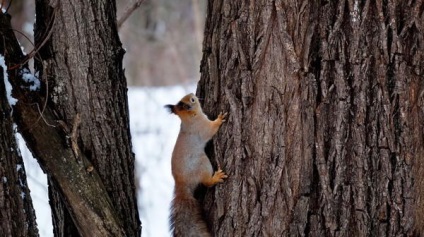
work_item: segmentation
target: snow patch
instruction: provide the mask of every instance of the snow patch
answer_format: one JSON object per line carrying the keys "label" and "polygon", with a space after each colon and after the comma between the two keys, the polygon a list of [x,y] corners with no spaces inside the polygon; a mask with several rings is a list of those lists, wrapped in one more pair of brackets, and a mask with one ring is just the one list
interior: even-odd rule
{"label": "snow patch", "polygon": [[36,74],[34,76],[29,69],[25,68],[23,68],[20,73],[21,73],[21,76],[24,81],[30,84],[29,90],[30,89],[31,91],[35,91],[40,89],[40,85],[41,85],[40,81],[38,77],[38,72],[34,73]]}
{"label": "snow patch", "polygon": [[3,55],[0,55],[0,65],[3,69],[3,74],[4,82],[6,90],[6,95],[10,106],[12,106],[16,104],[17,103],[17,99],[13,98],[12,95],[12,86],[9,81],[8,79],[7,68],[5,61],[5,59]]}
{"label": "snow patch", "polygon": [[19,150],[21,151],[24,163],[27,178],[27,182],[28,186],[31,191],[31,196],[37,220],[37,224],[39,229],[39,235],[45,237],[53,237],[53,229],[51,215],[51,209],[49,203],[47,180],[47,176],[43,172],[40,167],[37,161],[33,158],[31,153],[28,149],[23,138],[22,138],[21,134],[17,133],[15,135],[19,146]]}

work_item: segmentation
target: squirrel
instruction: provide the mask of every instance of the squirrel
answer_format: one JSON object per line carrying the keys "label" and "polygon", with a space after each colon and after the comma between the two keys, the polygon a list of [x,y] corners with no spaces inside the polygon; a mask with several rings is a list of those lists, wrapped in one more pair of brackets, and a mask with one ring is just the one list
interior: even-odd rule
{"label": "squirrel", "polygon": [[206,144],[217,132],[222,123],[226,121],[227,113],[220,113],[216,119],[211,122],[203,112],[198,99],[192,92],[182,98],[176,105],[164,105],[172,113],[178,115],[181,120],[181,125],[180,130],[172,155],[171,165],[172,169],[172,173],[175,183],[174,198],[171,204],[171,216],[170,214],[171,229],[174,237],[207,237],[211,236],[206,223],[202,216],[202,210],[200,204],[194,197],[194,192],[199,184],[209,187],[222,182],[228,177],[220,168],[214,173],[211,163],[204,150]]}

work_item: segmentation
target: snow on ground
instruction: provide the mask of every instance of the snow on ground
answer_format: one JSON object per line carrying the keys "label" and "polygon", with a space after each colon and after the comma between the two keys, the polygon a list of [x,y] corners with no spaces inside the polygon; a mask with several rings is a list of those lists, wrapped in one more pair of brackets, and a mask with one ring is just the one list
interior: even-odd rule
{"label": "snow on ground", "polygon": [[[142,224],[142,237],[166,237],[170,236],[168,223],[169,209],[173,191],[173,181],[171,173],[171,155],[179,130],[180,121],[176,116],[171,114],[164,108],[164,104],[175,104],[186,94],[195,92],[195,85],[179,86],[155,88],[129,88],[128,93],[130,116],[130,122],[133,146],[133,150],[136,156],[136,162],[135,167],[139,214]],[[29,185],[36,213],[40,236],[47,237],[53,236],[51,221],[51,213],[48,200],[46,175],[42,171],[25,146],[18,134],[20,142],[20,147],[23,157]]]}
{"label": "snow on ground", "polygon": [[188,86],[186,87],[179,86],[175,87],[155,88],[131,88],[128,92],[130,116],[130,123],[132,136],[133,148],[136,155],[136,175],[139,180],[138,193],[138,204],[142,226],[142,236],[146,237],[161,237],[170,236],[168,219],[169,213],[169,205],[172,199],[173,187],[173,181],[171,171],[171,154],[179,131],[180,123],[179,118],[169,113],[163,106],[167,104],[176,104],[184,95],[194,91],[195,86]]}

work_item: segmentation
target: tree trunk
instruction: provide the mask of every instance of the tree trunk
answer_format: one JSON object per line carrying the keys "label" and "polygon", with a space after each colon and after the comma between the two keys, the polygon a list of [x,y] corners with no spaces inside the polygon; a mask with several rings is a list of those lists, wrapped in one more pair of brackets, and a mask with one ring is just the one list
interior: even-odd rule
{"label": "tree trunk", "polygon": [[[72,125],[75,118],[79,114],[81,122],[77,130],[77,142],[81,153],[86,154],[91,164],[84,164],[89,170],[92,165],[98,173],[110,197],[118,218],[124,226],[125,236],[139,236],[141,232],[135,195],[134,174],[134,154],[132,153],[128,114],[126,81],[122,67],[122,58],[124,53],[116,30],[116,10],[114,1],[85,1],[81,2],[63,1],[53,7],[49,6],[49,1],[38,0],[36,8],[36,27],[39,31],[35,38],[36,45],[42,43],[49,30],[49,22],[54,18],[54,27],[50,38],[40,52],[42,59],[42,64],[38,64],[38,69],[43,71],[48,78],[49,96],[51,106],[57,115],[68,125]],[[59,190],[50,185],[50,197],[58,201],[53,203],[53,210],[56,221],[54,227],[58,235],[71,235],[72,230],[66,230],[71,222],[64,206],[55,193]]]}
{"label": "tree trunk", "polygon": [[[17,146],[12,117],[12,110],[8,102],[4,80],[8,80],[7,75],[3,72],[7,70],[0,65],[0,158],[0,236],[9,237],[15,237],[38,236],[38,232],[35,215],[30,194],[27,183],[23,161]],[[10,29],[10,17],[0,12],[0,24],[1,28],[0,35],[5,36],[6,29]],[[8,59],[8,56],[4,57],[7,51],[5,47],[6,43],[7,37],[0,37],[0,53],[2,60]]]}
{"label": "tree trunk", "polygon": [[355,0],[341,1],[220,1],[209,1],[201,68],[202,75],[198,89],[199,97],[205,98],[204,111],[210,115],[216,115],[221,111],[229,111],[230,116],[214,140],[212,160],[217,159],[230,177],[226,182],[207,194],[204,204],[213,233],[217,236],[399,236],[424,235],[424,140],[424,82],[423,78],[424,56],[423,1],[359,1]]}
{"label": "tree trunk", "polygon": [[[39,236],[37,227],[36,220],[29,189],[27,184],[25,171],[23,161],[18,149],[12,125],[11,113],[10,108],[5,95],[4,84],[2,81],[0,83],[0,112],[3,116],[0,120],[0,203],[0,236],[9,237],[16,237]],[[0,69],[1,79],[3,80],[3,69]]]}
{"label": "tree trunk", "polygon": [[56,236],[140,236],[141,231],[135,197],[134,174],[134,155],[131,151],[131,140],[129,128],[126,85],[122,64],[123,51],[117,33],[114,1],[91,1],[87,2],[47,1],[38,0],[35,39],[37,54],[36,70],[40,73],[41,90],[31,90],[28,83],[23,80],[22,70],[26,68],[25,58],[11,29],[3,34],[8,57],[7,64],[10,80],[17,103],[13,108],[14,119],[29,148],[49,177],[50,191],[50,201],[53,208],[54,232]]}

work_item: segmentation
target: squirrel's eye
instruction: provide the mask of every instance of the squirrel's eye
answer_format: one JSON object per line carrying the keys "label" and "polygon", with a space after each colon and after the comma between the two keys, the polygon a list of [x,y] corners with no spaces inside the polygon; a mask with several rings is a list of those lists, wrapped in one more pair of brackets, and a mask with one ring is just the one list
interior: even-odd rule
{"label": "squirrel's eye", "polygon": [[196,99],[192,98],[190,99],[191,103],[194,103],[196,101],[194,100]]}

